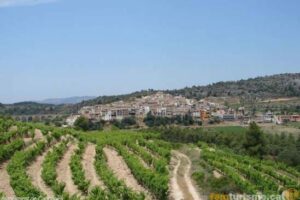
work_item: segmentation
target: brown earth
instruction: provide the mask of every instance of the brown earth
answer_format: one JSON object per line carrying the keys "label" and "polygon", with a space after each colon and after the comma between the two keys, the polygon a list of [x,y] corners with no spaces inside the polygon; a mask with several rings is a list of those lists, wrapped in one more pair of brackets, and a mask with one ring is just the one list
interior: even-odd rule
{"label": "brown earth", "polygon": [[171,168],[173,169],[172,172],[172,177],[170,181],[170,199],[177,200],[182,200],[180,199],[189,200],[200,200],[201,198],[197,190],[192,181],[191,176],[191,171],[192,163],[188,156],[178,151],[172,151]]}
{"label": "brown earth", "polygon": [[38,156],[36,160],[27,168],[27,172],[32,181],[32,184],[36,187],[40,189],[41,191],[47,195],[47,197],[52,198],[54,197],[54,193],[52,191],[44,182],[41,175],[42,175],[42,164],[46,155],[52,149],[49,149],[42,154],[43,155]]}
{"label": "brown earth", "polygon": [[77,148],[77,145],[73,144],[71,144],[68,148],[68,149],[62,159],[58,164],[56,169],[57,175],[57,180],[60,182],[65,183],[65,191],[71,195],[81,194],[77,187],[74,183],[72,179],[72,174],[71,169],[69,164],[72,155]]}
{"label": "brown earth", "polygon": [[98,186],[104,189],[105,187],[104,183],[100,180],[97,174],[94,166],[95,156],[96,156],[95,145],[91,144],[88,144],[83,155],[82,163],[86,178],[90,181],[92,187]]}
{"label": "brown earth", "polygon": [[5,162],[0,165],[0,192],[3,192],[6,198],[7,197],[16,197],[14,192],[11,186],[10,185],[10,178],[8,172],[7,174],[7,169],[8,161]]}
{"label": "brown earth", "polygon": [[109,167],[115,174],[117,178],[124,181],[127,186],[138,192],[142,192],[146,193],[146,191],[136,180],[132,174],[131,171],[124,160],[123,159],[118,153],[118,152],[111,148],[106,147],[103,149],[107,159],[107,163]]}

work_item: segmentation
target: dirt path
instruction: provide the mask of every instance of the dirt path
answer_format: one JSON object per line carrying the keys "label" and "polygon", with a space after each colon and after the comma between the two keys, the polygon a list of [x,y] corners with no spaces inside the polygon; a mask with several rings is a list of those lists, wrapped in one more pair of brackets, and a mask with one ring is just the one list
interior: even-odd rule
{"label": "dirt path", "polygon": [[91,144],[88,144],[85,151],[83,155],[82,163],[86,178],[90,181],[91,185],[91,187],[99,186],[103,189],[106,187],[102,181],[101,182],[97,174],[94,166],[95,156],[96,156],[95,145]]}
{"label": "dirt path", "polygon": [[108,165],[119,179],[123,180],[127,186],[133,189],[134,191],[147,193],[147,191],[140,185],[138,183],[132,174],[129,168],[126,163],[123,159],[118,153],[118,152],[110,148],[105,147],[104,149],[103,149],[106,156]]}
{"label": "dirt path", "polygon": [[57,179],[60,183],[61,182],[65,183],[65,191],[71,195],[77,194],[81,194],[77,187],[73,182],[72,178],[72,174],[71,169],[69,165],[72,154],[73,154],[77,147],[77,145],[73,144],[71,144],[68,148],[68,149],[62,159],[58,164],[56,169],[57,175]]}
{"label": "dirt path", "polygon": [[177,151],[172,151],[172,157],[171,164],[173,167],[172,176],[170,184],[170,199],[179,200],[183,199],[186,200],[200,200],[201,198],[192,182],[191,177],[191,168],[192,164],[190,159],[184,154]]}
{"label": "dirt path", "polygon": [[32,181],[32,184],[38,188],[50,198],[54,197],[54,193],[52,191],[44,182],[41,176],[42,172],[42,164],[46,155],[51,149],[51,148],[46,151],[40,156],[38,156],[36,160],[27,168],[27,172]]}
{"label": "dirt path", "polygon": [[0,192],[3,192],[6,198],[7,197],[16,197],[14,192],[11,186],[10,185],[10,177],[8,173],[7,172],[7,166],[9,161],[6,161],[0,165]]}

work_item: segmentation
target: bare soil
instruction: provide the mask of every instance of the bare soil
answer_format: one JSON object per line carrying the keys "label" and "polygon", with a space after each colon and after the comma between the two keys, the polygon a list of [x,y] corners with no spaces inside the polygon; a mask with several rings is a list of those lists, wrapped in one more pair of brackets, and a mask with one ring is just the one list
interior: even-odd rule
{"label": "bare soil", "polygon": [[65,191],[71,195],[78,194],[76,195],[81,194],[77,187],[74,183],[72,179],[72,174],[71,170],[70,165],[69,165],[72,154],[73,154],[77,147],[77,145],[73,144],[71,144],[68,148],[67,152],[65,154],[62,159],[58,164],[56,169],[57,175],[57,179],[60,183],[61,182],[65,183]]}
{"label": "bare soil", "polygon": [[51,149],[46,150],[41,156],[38,156],[36,160],[27,168],[27,172],[32,181],[32,184],[38,188],[50,198],[52,198],[54,197],[54,193],[52,191],[44,182],[41,176],[42,172],[42,164],[46,155]]}
{"label": "bare soil", "polygon": [[213,171],[213,176],[218,179],[224,176],[218,171],[216,170]]}
{"label": "bare soil", "polygon": [[96,153],[95,149],[95,145],[91,144],[88,144],[85,151],[83,155],[82,163],[86,178],[90,181],[92,187],[98,186],[104,189],[105,187],[104,183],[101,181],[96,172],[94,165],[95,157]]}
{"label": "bare soil", "polygon": [[107,159],[107,164],[119,179],[124,181],[127,186],[138,192],[142,192],[146,193],[146,190],[140,185],[138,183],[132,174],[131,171],[124,160],[123,159],[118,153],[118,152],[111,148],[106,147],[103,149]]}
{"label": "bare soil", "polygon": [[[10,177],[7,171],[7,168],[9,161],[7,161],[0,164],[0,192],[3,192],[6,197],[15,197],[15,194],[10,184]],[[35,144],[31,138],[23,138],[23,139],[25,143],[25,149],[24,147],[23,151],[29,150],[27,149],[32,148],[36,145]]]}
{"label": "bare soil", "polygon": [[178,151],[172,151],[172,156],[171,167],[173,168],[171,181],[170,184],[170,199],[178,200],[182,199],[187,200],[199,200],[201,199],[199,194],[191,179],[191,171],[192,163],[188,156]]}
{"label": "bare soil", "polygon": [[42,134],[41,130],[37,129],[35,129],[35,133],[34,140],[43,140],[44,138],[43,134]]}
{"label": "bare soil", "polygon": [[5,162],[0,165],[0,192],[3,192],[6,197],[16,197],[14,192],[11,186],[10,185],[10,178],[8,172],[7,174],[7,169],[8,161]]}
{"label": "bare soil", "polygon": [[25,144],[25,146],[28,146],[32,144],[33,142],[32,138],[23,138],[23,140]]}
{"label": "bare soil", "polygon": [[18,128],[15,124],[13,127],[12,125],[9,129],[9,131],[17,131],[18,129]]}

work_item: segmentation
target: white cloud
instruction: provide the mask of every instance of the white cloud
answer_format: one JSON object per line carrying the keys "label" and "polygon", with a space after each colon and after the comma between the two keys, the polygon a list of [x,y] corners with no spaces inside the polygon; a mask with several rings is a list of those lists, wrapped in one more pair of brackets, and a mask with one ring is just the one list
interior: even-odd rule
{"label": "white cloud", "polygon": [[0,7],[4,7],[19,6],[31,6],[44,3],[50,3],[58,0],[0,0]]}

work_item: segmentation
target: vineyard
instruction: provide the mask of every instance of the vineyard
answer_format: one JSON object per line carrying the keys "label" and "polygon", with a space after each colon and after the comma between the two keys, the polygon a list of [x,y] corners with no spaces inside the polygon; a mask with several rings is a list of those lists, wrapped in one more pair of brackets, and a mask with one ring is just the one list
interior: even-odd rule
{"label": "vineyard", "polygon": [[[65,199],[100,199],[127,199],[201,199],[201,194],[206,194],[201,188],[197,187],[191,177],[195,163],[190,160],[189,155],[180,152],[180,148],[183,144],[175,144],[160,140],[158,134],[129,131],[83,132],[71,129],[50,127],[40,124],[23,123],[0,118],[0,199],[6,197],[28,197],[32,198],[49,197],[61,197]],[[227,177],[238,186],[240,193],[255,194],[279,194],[286,189],[291,188],[300,189],[299,182],[300,172],[283,164],[270,161],[263,161],[250,157],[238,155],[226,150],[210,147],[201,141],[198,145],[199,153],[197,157],[202,169],[217,171],[223,176]]]}

